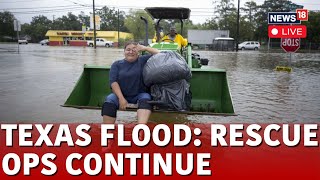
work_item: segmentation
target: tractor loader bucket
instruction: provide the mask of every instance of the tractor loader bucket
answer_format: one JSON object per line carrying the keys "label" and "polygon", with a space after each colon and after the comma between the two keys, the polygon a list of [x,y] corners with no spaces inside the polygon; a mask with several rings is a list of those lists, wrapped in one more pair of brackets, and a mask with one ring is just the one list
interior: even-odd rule
{"label": "tractor loader bucket", "polygon": [[[190,87],[192,95],[191,106],[190,111],[179,112],[179,113],[194,114],[221,115],[226,116],[231,115],[235,115],[231,96],[229,90],[226,72],[220,69],[204,69],[192,68],[192,78],[190,82]],[[84,70],[70,95],[62,106],[84,109],[100,109],[104,102],[105,96],[112,92],[109,86],[109,77],[110,66],[102,66],[84,65]],[[154,110],[160,112],[177,112],[175,111]]]}

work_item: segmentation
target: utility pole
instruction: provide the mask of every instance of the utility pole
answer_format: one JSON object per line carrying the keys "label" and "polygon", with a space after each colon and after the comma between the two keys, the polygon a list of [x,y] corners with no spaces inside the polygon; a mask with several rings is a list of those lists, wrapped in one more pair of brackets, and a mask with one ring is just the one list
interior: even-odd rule
{"label": "utility pole", "polygon": [[19,31],[21,31],[21,29],[20,20],[19,22],[16,18],[14,21],[14,30],[17,31],[17,35],[18,49],[18,54],[19,52],[19,42],[20,36],[19,35]]}
{"label": "utility pole", "polygon": [[118,49],[120,46],[120,23],[119,12],[119,8],[118,10]]}
{"label": "utility pole", "polygon": [[240,14],[240,0],[238,0],[238,4],[237,17],[237,30],[236,45],[236,52],[238,52],[239,37],[239,28]]}
{"label": "utility pole", "polygon": [[52,22],[53,26],[52,27],[54,31],[55,28],[55,22],[54,24],[55,19],[55,15],[53,15],[53,21]]}
{"label": "utility pole", "polygon": [[94,34],[94,39],[93,37],[94,45],[94,49],[96,49],[96,28],[95,13],[95,0],[93,0],[93,20]]}

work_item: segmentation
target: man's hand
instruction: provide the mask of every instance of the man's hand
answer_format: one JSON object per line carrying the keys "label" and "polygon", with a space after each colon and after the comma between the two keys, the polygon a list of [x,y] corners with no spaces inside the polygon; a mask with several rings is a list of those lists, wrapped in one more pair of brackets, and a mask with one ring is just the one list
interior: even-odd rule
{"label": "man's hand", "polygon": [[125,98],[121,98],[120,100],[119,98],[119,109],[122,110],[126,110],[127,105],[128,103],[126,99]]}
{"label": "man's hand", "polygon": [[147,47],[143,45],[138,44],[136,47],[137,51],[139,52],[143,51],[147,51],[152,54],[156,54],[160,52],[160,51],[154,48],[148,47]]}
{"label": "man's hand", "polygon": [[137,46],[137,50],[138,52],[145,51],[146,50],[146,46],[138,44]]}

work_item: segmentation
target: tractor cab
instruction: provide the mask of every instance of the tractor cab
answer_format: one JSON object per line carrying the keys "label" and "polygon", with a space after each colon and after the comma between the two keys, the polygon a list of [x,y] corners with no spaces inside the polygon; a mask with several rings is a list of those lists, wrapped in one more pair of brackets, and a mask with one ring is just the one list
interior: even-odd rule
{"label": "tractor cab", "polygon": [[[162,39],[161,35],[161,31],[160,24],[161,20],[179,20],[181,28],[180,29],[180,35],[182,34],[183,30],[184,20],[189,19],[191,10],[189,8],[167,7],[149,7],[145,8],[145,10],[155,21],[155,32],[156,30],[155,36],[153,42],[155,42],[149,45],[152,47],[161,50],[169,50],[176,51],[182,55],[185,59],[191,68],[199,68],[203,65],[207,65],[200,62],[204,62],[199,58],[199,55],[195,54],[188,55],[189,51],[191,54],[191,44],[187,42],[187,38],[180,39],[180,43],[178,43],[170,39]],[[186,43],[186,46],[181,45]]]}
{"label": "tractor cab", "polygon": [[[180,34],[182,34],[183,30],[183,20],[185,20],[189,18],[190,16],[190,10],[189,8],[185,8],[165,7],[148,7],[144,10],[155,20],[156,20],[155,24],[156,38],[156,42],[161,42],[160,29],[160,21],[165,19],[170,20],[180,20],[181,24],[181,30]],[[166,40],[166,42],[170,42],[170,40]]]}

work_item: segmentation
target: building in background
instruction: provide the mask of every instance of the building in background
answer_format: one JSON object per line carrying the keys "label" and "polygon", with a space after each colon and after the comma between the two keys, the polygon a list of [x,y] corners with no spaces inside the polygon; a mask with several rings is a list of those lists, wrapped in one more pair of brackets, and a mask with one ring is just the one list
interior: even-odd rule
{"label": "building in background", "polygon": [[229,37],[229,30],[188,30],[188,42],[192,43],[192,46],[195,48],[205,49],[206,48],[212,48],[212,45],[215,38],[222,37],[226,38]]}
{"label": "building in background", "polygon": [[[55,30],[48,30],[45,36],[47,36],[49,40],[49,45],[52,46],[61,46],[65,45],[76,46],[87,46],[87,40],[92,40],[93,38],[93,31],[85,31],[87,32],[79,31],[75,31]],[[133,35],[130,33],[114,31],[96,31],[96,37],[99,38],[103,38],[114,42],[114,46],[117,46],[118,42],[118,39],[120,39],[125,40],[123,41],[129,40],[133,38]],[[119,34],[119,38],[118,38],[118,34]]]}

